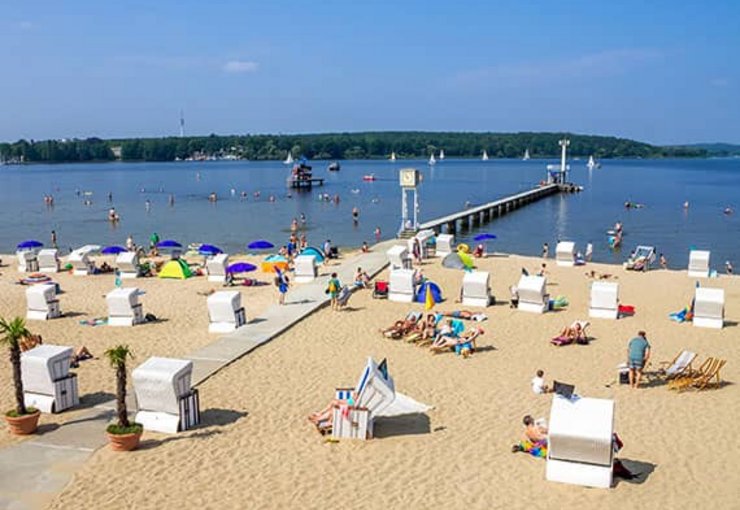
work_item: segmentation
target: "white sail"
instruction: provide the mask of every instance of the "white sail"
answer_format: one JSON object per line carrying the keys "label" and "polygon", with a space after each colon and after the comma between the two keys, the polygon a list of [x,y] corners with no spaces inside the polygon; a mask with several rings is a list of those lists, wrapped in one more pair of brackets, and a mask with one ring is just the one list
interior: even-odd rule
{"label": "white sail", "polygon": [[443,160],[445,159],[444,150],[440,150],[439,156],[439,160]]}
{"label": "white sail", "polygon": [[432,153],[429,160],[429,165],[435,165],[436,163],[436,159],[434,155],[434,153]]}
{"label": "white sail", "polygon": [[592,170],[597,167],[597,164],[592,155],[591,155],[587,163],[587,168],[590,170]]}
{"label": "white sail", "polygon": [[394,152],[393,151],[390,157],[390,161],[395,162],[396,160],[396,153]]}
{"label": "white sail", "polygon": [[289,165],[293,163],[294,161],[291,153],[289,152],[287,157],[284,161],[284,164]]}
{"label": "white sail", "polygon": [[525,149],[525,151],[524,155],[522,159],[525,161],[529,160],[530,159],[530,155],[528,149]]}
{"label": "white sail", "polygon": [[484,161],[490,160],[486,150],[485,151],[484,149],[483,154],[481,159]]}

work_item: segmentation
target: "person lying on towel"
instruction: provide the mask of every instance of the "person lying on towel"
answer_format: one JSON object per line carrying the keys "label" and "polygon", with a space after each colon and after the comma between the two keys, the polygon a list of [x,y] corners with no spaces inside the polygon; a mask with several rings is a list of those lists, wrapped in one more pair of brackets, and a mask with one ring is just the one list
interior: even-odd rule
{"label": "person lying on towel", "polygon": [[483,329],[479,327],[459,335],[447,335],[439,336],[437,340],[430,346],[430,350],[434,352],[440,352],[451,349],[455,349],[457,353],[465,349],[470,353],[475,351],[477,346],[476,343],[477,338],[484,333]]}

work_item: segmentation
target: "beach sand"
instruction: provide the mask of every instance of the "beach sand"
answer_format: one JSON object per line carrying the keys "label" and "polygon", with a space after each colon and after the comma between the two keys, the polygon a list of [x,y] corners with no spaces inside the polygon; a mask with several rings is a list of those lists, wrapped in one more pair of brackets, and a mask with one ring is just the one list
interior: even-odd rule
{"label": "beach sand", "polygon": [[[205,276],[192,278],[183,281],[153,278],[123,279],[123,287],[137,287],[147,293],[140,298],[145,313],[153,313],[161,322],[138,325],[132,328],[82,325],[78,321],[107,317],[106,294],[114,288],[114,274],[104,274],[85,276],[75,276],[64,272],[51,275],[60,285],[63,293],[59,295],[61,309],[65,317],[47,321],[27,321],[27,327],[31,332],[42,336],[44,343],[88,348],[96,358],[81,362],[79,368],[72,370],[78,374],[79,391],[85,405],[89,407],[114,398],[115,384],[115,373],[103,355],[105,350],[120,343],[130,345],[135,357],[130,363],[133,368],[151,356],[182,356],[217,339],[220,335],[208,333],[208,315],[205,292],[224,289],[220,283],[208,282]],[[0,268],[0,316],[7,318],[18,316],[25,318],[26,309],[25,286],[15,284],[24,274],[18,274],[14,255],[3,255],[4,267]],[[244,275],[262,281],[264,285],[251,287],[237,286],[228,289],[240,290],[248,319],[259,314],[276,301],[277,295],[270,275],[255,271]],[[6,409],[13,406],[12,376],[9,363],[3,355],[0,373],[0,400]],[[76,418],[76,412],[72,410],[61,414],[53,415],[44,414],[40,421],[41,426],[61,423]],[[3,432],[0,436],[0,446],[21,440]],[[233,261],[246,261],[257,264],[264,257],[250,256],[233,257]],[[110,257],[97,257],[98,266],[102,261],[113,262]]]}
{"label": "beach sand", "polygon": [[[420,306],[372,299],[370,290],[353,295],[348,311],[336,312],[324,309],[209,379],[200,386],[203,426],[175,436],[145,433],[141,450],[126,454],[99,449],[50,508],[400,508],[694,508],[700,505],[736,509],[740,485],[734,424],[738,422],[739,362],[740,279],[724,277],[702,283],[726,288],[726,327],[719,331],[670,322],[668,314],[689,304],[696,281],[677,271],[627,272],[618,267],[590,264],[586,267],[559,268],[550,260],[549,293],[567,296],[570,306],[563,311],[537,315],[508,308],[508,286],[518,281],[521,267],[536,271],[542,260],[515,256],[494,256],[477,262],[480,268],[491,271],[494,294],[504,302],[488,309],[479,351],[467,360],[449,353],[434,355],[417,346],[384,338],[376,331]],[[571,382],[582,396],[613,398],[616,403],[616,429],[626,444],[619,456],[631,470],[642,473],[639,483],[620,481],[610,491],[546,482],[545,461],[510,451],[522,433],[521,416],[549,417],[551,396],[533,394],[529,383],[537,369],[544,369],[546,378]],[[133,345],[139,363],[151,354],[177,355],[209,341],[203,299],[194,292],[208,286],[202,279],[188,282],[140,282],[148,291],[144,306],[171,321],[129,330],[79,327],[73,318],[38,326],[39,332],[62,343],[88,343],[95,353],[122,339]],[[372,441],[325,442],[305,417],[328,403],[335,387],[354,385],[367,357],[387,358],[398,391],[435,407],[425,415],[379,421]],[[627,341],[640,329],[646,330],[653,347],[653,361],[672,360],[682,348],[728,360],[722,377],[730,383],[715,391],[675,393],[659,383],[636,391],[616,384],[616,365],[625,361]],[[589,280],[583,275],[587,269],[618,275],[621,303],[636,306],[636,316],[615,321],[591,319],[591,345],[555,347],[548,340],[573,320],[587,318]],[[64,277],[66,309],[97,315],[103,314],[102,294],[110,286],[95,279]],[[447,299],[436,310],[454,310],[463,272],[441,268],[437,258],[424,265],[425,274],[440,285]],[[113,376],[102,360],[86,363],[80,370],[82,392],[113,391]],[[6,270],[0,307],[4,315],[21,312],[20,290],[9,284]],[[247,309],[253,308],[260,297],[244,296]],[[5,388],[1,401],[11,402]],[[175,286],[188,292],[168,293]]]}

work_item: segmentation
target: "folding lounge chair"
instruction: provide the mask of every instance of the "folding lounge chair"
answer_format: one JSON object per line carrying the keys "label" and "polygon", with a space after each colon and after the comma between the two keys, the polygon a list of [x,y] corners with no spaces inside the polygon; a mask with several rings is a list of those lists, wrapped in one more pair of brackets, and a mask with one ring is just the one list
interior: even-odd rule
{"label": "folding lounge chair", "polygon": [[374,284],[373,294],[373,298],[380,299],[388,299],[389,285],[387,281],[375,281]]}
{"label": "folding lounge chair", "polygon": [[693,388],[700,390],[706,389],[712,387],[719,387],[722,382],[720,372],[726,363],[726,360],[722,360],[715,358],[708,358],[702,365],[697,373],[688,375],[674,380],[669,386],[670,389],[676,389],[681,391]]}
{"label": "folding lounge chair", "polygon": [[341,307],[345,307],[347,305],[352,293],[349,287],[345,285],[341,288],[339,293],[337,297],[337,304]]}
{"label": "folding lounge chair", "polygon": [[681,376],[692,373],[692,368],[691,366],[696,357],[696,353],[685,350],[683,350],[675,357],[673,361],[666,361],[659,363],[664,367],[660,369],[660,375],[664,377],[667,380],[674,379]]}
{"label": "folding lounge chair", "polygon": [[716,364],[717,360],[712,357],[708,357],[699,367],[697,370],[687,371],[681,375],[674,378],[668,382],[668,389],[683,389],[691,385],[692,381],[696,378],[701,377],[709,372],[712,367]]}

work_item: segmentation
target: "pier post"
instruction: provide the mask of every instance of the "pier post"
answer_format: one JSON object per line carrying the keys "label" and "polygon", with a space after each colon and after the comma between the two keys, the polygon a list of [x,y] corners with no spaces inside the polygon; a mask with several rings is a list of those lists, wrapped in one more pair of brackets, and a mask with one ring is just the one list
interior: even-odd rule
{"label": "pier post", "polygon": [[452,234],[454,235],[456,231],[456,223],[454,220],[447,223],[447,230],[448,234]]}
{"label": "pier post", "polygon": [[467,216],[463,216],[460,220],[461,224],[461,229],[465,230],[470,228],[470,215],[465,215]]}
{"label": "pier post", "polygon": [[472,214],[472,222],[474,226],[480,226],[481,221],[480,220],[480,213],[476,212],[473,216]]}

